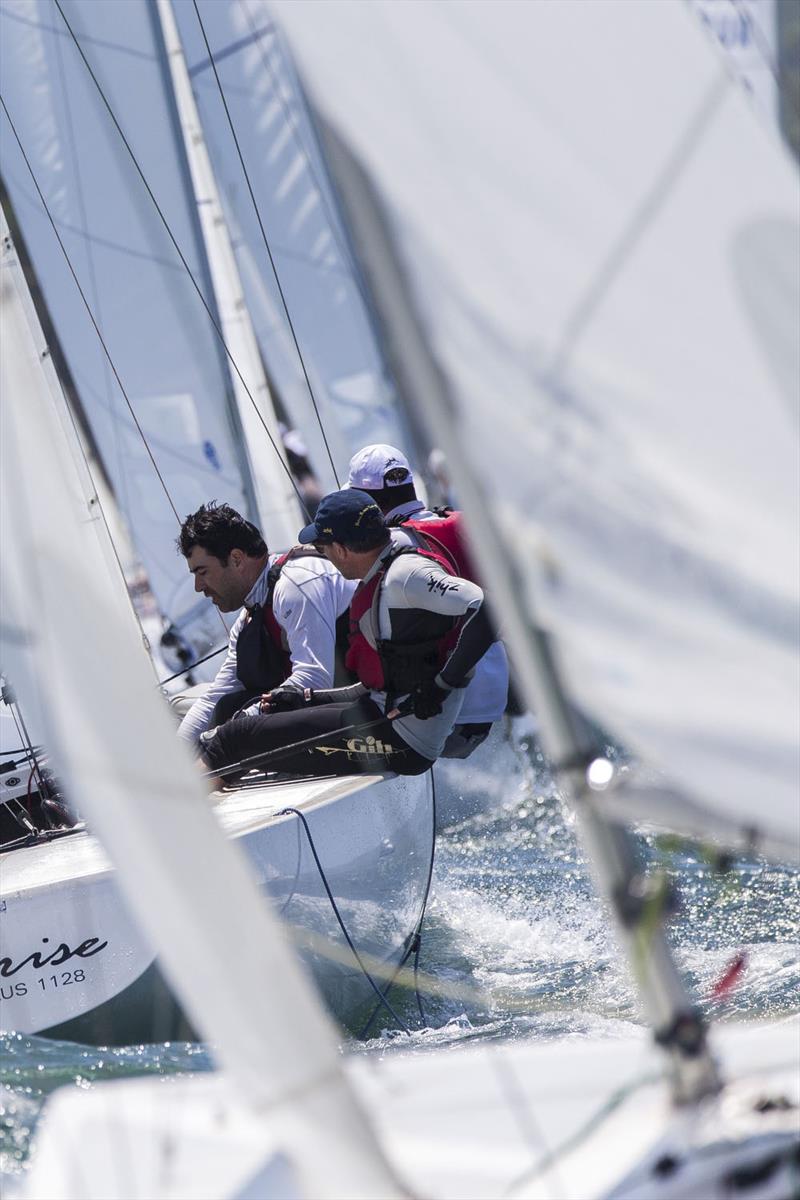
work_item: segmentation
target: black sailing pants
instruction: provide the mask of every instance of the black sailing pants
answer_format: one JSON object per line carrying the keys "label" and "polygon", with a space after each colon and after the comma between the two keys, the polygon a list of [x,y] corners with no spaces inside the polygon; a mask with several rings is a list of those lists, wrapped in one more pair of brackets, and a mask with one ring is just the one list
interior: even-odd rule
{"label": "black sailing pants", "polygon": [[[385,719],[377,705],[366,696],[355,703],[322,705],[290,712],[235,718],[220,726],[212,737],[202,743],[203,757],[212,771],[270,751],[276,751],[273,757],[262,763],[247,764],[242,771],[257,767],[265,770],[291,774],[323,776],[391,772],[401,775],[419,775],[432,766],[432,761],[417,753],[403,741],[392,722]],[[282,748],[309,738],[313,740],[309,745],[280,752]],[[349,729],[353,725],[371,725],[368,729]]]}

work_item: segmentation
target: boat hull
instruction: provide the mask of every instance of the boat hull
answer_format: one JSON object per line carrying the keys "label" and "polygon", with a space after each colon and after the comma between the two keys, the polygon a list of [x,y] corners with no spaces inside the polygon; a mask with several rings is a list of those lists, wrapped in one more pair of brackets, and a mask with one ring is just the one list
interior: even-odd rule
{"label": "boat hull", "polygon": [[[427,886],[433,835],[430,780],[371,777],[275,783],[225,793],[216,809],[223,829],[243,850],[263,889],[278,907],[334,1017],[357,1033],[378,1000],[344,935],[325,886],[326,880],[342,922],[366,966],[377,962],[391,969],[404,955],[420,915]],[[116,1045],[196,1038],[196,1033],[130,916],[109,863],[95,839],[83,831],[55,842],[24,848],[3,856],[0,898],[0,1028],[94,1044]],[[245,920],[232,934],[246,947],[248,934]],[[213,864],[197,864],[201,872]]]}

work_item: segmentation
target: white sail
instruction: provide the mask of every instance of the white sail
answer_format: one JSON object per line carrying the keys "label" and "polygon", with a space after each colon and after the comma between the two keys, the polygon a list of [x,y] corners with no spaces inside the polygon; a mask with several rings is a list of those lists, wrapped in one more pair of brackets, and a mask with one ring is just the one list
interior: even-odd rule
{"label": "white sail", "polygon": [[[704,828],[714,832],[716,813],[746,829],[765,829],[787,854],[797,855],[798,603],[798,345],[800,313],[797,171],[762,127],[689,11],[677,2],[641,5],[605,0],[586,6],[514,3],[438,5],[276,5],[317,106],[375,186],[453,409],[445,414],[429,403],[429,430],[465,456],[483,494],[463,497],[507,624],[512,653],[524,661],[530,614],[549,629],[573,699],[644,759],[661,767],[705,811]],[[441,390],[440,377],[417,372],[416,383]]]}
{"label": "white sail", "polygon": [[[164,617],[180,625],[193,624],[185,632],[208,650],[226,636],[218,615],[206,600],[199,603],[175,543],[179,520],[210,498],[228,501],[241,510],[254,512],[238,424],[229,405],[230,387],[223,352],[207,316],[56,6],[31,0],[11,0],[0,7],[0,58],[3,98],[109,352],[109,363],[63,256],[5,114],[0,117],[3,177],[31,254],[36,273],[120,507]],[[62,6],[212,310],[214,306],[188,175],[152,13],[146,4],[107,5],[75,0]]]}
{"label": "white sail", "polygon": [[727,57],[732,70],[751,99],[756,110],[772,130],[779,133],[778,59],[777,40],[777,4],[781,0],[688,0],[689,5],[701,23],[718,44]]}
{"label": "white sail", "polygon": [[[193,86],[231,229],[246,295],[264,357],[292,424],[301,431],[316,473],[327,490],[345,480],[350,456],[367,443],[382,442],[409,447],[409,433],[382,358],[305,101],[268,5],[261,0],[198,6],[237,139],[258,206],[255,212],[193,3],[179,0],[173,5],[191,71]],[[270,251],[281,287],[270,264]]]}
{"label": "white sail", "polygon": [[235,846],[222,837],[201,782],[179,741],[110,581],[85,506],[73,460],[68,456],[39,360],[38,342],[23,313],[24,281],[10,254],[5,254],[0,287],[2,322],[2,480],[3,552],[14,569],[4,572],[0,654],[27,705],[42,695],[48,740],[59,773],[115,860],[128,906],[185,1000],[191,1016],[237,1081],[258,1120],[266,1115],[306,1194],[323,1196],[395,1196],[401,1193],[372,1139],[369,1123],[344,1078],[334,1033]]}

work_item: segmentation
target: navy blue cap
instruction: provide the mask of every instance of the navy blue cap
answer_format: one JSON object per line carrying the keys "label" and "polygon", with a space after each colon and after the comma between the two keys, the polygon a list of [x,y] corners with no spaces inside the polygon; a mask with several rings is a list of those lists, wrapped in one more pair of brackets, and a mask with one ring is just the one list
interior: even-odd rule
{"label": "navy blue cap", "polygon": [[314,542],[327,543],[337,542],[356,547],[362,541],[372,541],[374,533],[385,529],[383,513],[369,494],[358,489],[346,488],[327,495],[320,503],[313,522],[301,530],[298,539],[301,544]]}

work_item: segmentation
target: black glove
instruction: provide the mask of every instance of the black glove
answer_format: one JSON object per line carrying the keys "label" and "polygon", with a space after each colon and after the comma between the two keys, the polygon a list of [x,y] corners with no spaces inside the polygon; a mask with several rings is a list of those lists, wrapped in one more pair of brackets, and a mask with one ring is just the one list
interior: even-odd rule
{"label": "black glove", "polygon": [[279,686],[263,696],[261,702],[261,713],[273,713],[294,711],[304,707],[311,702],[312,689],[299,690],[293,687]]}
{"label": "black glove", "polygon": [[438,715],[442,712],[444,703],[450,694],[450,688],[442,687],[437,683],[438,677],[424,682],[417,686],[409,697],[411,711],[415,717],[421,720],[425,720]]}

